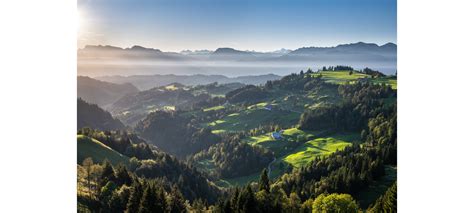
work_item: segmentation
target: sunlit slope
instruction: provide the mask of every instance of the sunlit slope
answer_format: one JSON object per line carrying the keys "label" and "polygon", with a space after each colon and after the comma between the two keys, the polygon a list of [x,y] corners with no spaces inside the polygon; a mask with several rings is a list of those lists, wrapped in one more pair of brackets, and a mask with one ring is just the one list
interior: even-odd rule
{"label": "sunlit slope", "polygon": [[[273,138],[270,133],[249,137],[243,140],[243,141],[255,146],[260,146],[270,150],[275,153],[275,159],[268,167],[271,171],[270,176],[273,180],[283,174],[285,170],[287,170],[289,166],[298,168],[309,163],[317,157],[321,157],[326,156],[338,150],[342,150],[346,147],[355,144],[359,139],[359,133],[353,133],[328,134],[323,131],[306,131],[296,128],[291,128],[282,130],[280,139]],[[229,179],[222,179],[218,181],[218,185],[225,187],[238,186],[243,186],[251,182],[258,181],[260,173],[258,172],[253,174]],[[211,172],[214,168],[212,161],[201,161],[198,165]]]}
{"label": "sunlit slope", "polygon": [[327,82],[329,83],[342,84],[348,82],[354,82],[359,80],[360,79],[365,79],[370,82],[380,84],[384,83],[391,86],[393,89],[397,89],[397,80],[392,78],[386,77],[379,77],[373,78],[369,75],[361,73],[355,72],[350,73],[350,71],[320,71],[316,73],[311,74],[314,76],[317,76],[321,74],[323,79]]}
{"label": "sunlit slope", "polygon": [[86,157],[91,157],[95,163],[100,163],[106,159],[115,165],[121,163],[128,164],[129,158],[121,154],[114,150],[97,140],[83,135],[77,135],[77,151],[78,149],[77,164],[81,164]]}
{"label": "sunlit slope", "polygon": [[292,125],[298,122],[300,115],[299,113],[285,110],[268,110],[260,107],[258,108],[249,108],[245,110],[235,113],[230,114],[221,119],[210,122],[205,125],[209,126],[215,133],[225,132],[246,131],[258,127],[263,124],[269,124]]}
{"label": "sunlit slope", "polygon": [[326,156],[338,150],[342,150],[346,147],[351,145],[357,139],[358,135],[356,134],[342,134],[340,135],[336,135],[325,137],[317,138],[306,142],[301,145],[294,150],[292,154],[288,154],[282,158],[285,162],[290,164],[294,167],[300,167],[307,164],[312,161],[317,157]]}
{"label": "sunlit slope", "polygon": [[274,152],[278,159],[276,163],[277,164],[282,161],[294,167],[300,167],[310,162],[319,156],[326,156],[338,150],[341,150],[355,142],[359,139],[359,135],[357,133],[337,134],[325,135],[324,132],[304,131],[297,128],[291,128],[283,130],[281,139],[275,139],[271,137],[271,133],[264,134],[257,136],[250,137],[244,140],[245,141],[253,145],[261,146]]}

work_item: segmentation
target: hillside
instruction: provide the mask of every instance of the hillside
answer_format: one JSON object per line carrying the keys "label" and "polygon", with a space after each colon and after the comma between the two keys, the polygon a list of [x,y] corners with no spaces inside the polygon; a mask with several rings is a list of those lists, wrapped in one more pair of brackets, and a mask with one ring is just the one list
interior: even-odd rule
{"label": "hillside", "polygon": [[91,157],[95,163],[101,163],[105,160],[109,160],[112,164],[116,165],[120,163],[127,165],[129,162],[129,158],[126,156],[121,154],[97,140],[83,135],[77,135],[77,151],[78,149],[77,158],[77,163],[81,165],[85,158]]}
{"label": "hillside", "polygon": [[[140,179],[143,184],[154,182],[165,188],[170,194],[174,190],[178,190],[183,198],[192,201],[199,198],[203,198],[208,202],[214,203],[222,192],[217,187],[210,183],[204,175],[193,169],[181,161],[139,139],[135,135],[123,132],[107,131],[106,132],[87,129],[82,129],[78,131],[77,139],[78,153],[78,165],[81,165],[85,158],[92,158],[94,163],[92,171],[96,177],[93,181],[101,188],[107,183],[96,179],[104,177],[107,171],[111,181],[115,184],[132,186],[132,176],[135,181]],[[78,171],[79,175],[83,175],[79,179],[85,180],[85,165],[77,167],[82,171]],[[80,182],[82,193],[98,194],[94,191],[84,190],[85,181]],[[111,167],[107,168],[107,163],[103,163],[104,159],[111,163]],[[123,164],[127,167],[122,167],[118,164]]]}
{"label": "hillside", "polygon": [[101,81],[89,77],[81,76],[77,76],[77,96],[90,103],[96,104],[103,108],[105,108],[119,99],[124,96],[129,94],[133,94],[139,92],[139,91],[136,87],[129,83],[118,84]]}
{"label": "hillside", "polygon": [[95,104],[90,104],[80,98],[77,101],[77,129],[85,127],[89,127],[94,129],[105,130],[109,130],[124,129],[125,127],[119,120],[112,117],[112,115]]}
{"label": "hillside", "polygon": [[[364,72],[353,70],[320,71],[316,72],[309,70],[305,73],[295,74],[285,76],[280,80],[273,81],[259,88],[248,86],[233,91],[226,94],[226,103],[186,113],[193,118],[201,122],[201,126],[211,129],[213,133],[218,134],[224,137],[231,135],[239,135],[241,141],[266,150],[274,154],[275,160],[268,164],[269,174],[272,179],[276,179],[293,168],[302,168],[318,158],[325,157],[351,146],[361,144],[360,131],[363,125],[367,121],[364,113],[357,110],[351,112],[355,120],[333,117],[331,114],[350,117],[348,113],[343,111],[344,108],[353,108],[357,105],[363,109],[371,108],[378,111],[380,107],[387,109],[393,108],[395,91],[388,88],[396,89],[396,78],[383,76],[374,77]],[[218,154],[214,151],[218,145],[213,145],[209,151],[197,154],[194,158],[194,164],[199,168],[215,176],[219,185],[227,187],[246,184],[258,180],[260,171],[256,171],[252,173],[240,172],[241,176],[222,177],[221,165],[231,165],[235,163],[246,165],[244,160],[238,160],[236,155],[233,160],[221,162],[217,160],[224,154]],[[332,126],[311,126],[307,123],[334,123],[333,119],[340,119]],[[330,116],[313,118],[313,112],[320,112]],[[358,96],[367,96],[364,100],[350,100],[355,93]],[[258,165],[258,161],[245,167],[249,170]],[[368,99],[378,103],[373,106],[364,102]],[[351,67],[337,66],[336,69]],[[357,102],[348,104],[348,100]],[[278,139],[272,134],[277,134]]]}
{"label": "hillside", "polygon": [[173,83],[179,83],[188,86],[203,85],[210,84],[216,82],[220,84],[240,83],[241,84],[252,84],[256,85],[263,84],[269,80],[276,80],[282,77],[277,75],[272,74],[249,76],[227,77],[223,75],[204,75],[200,74],[192,75],[178,75],[170,74],[168,75],[148,75],[114,76],[104,76],[96,77],[96,79],[103,81],[119,84],[131,83],[136,86],[141,90],[147,90],[156,87],[164,86]]}
{"label": "hillside", "polygon": [[147,90],[134,94],[130,94],[123,97],[118,100],[113,104],[109,108],[112,114],[128,125],[133,126],[139,121],[144,118],[150,113],[160,110],[183,110],[192,108],[194,104],[210,99],[212,94],[210,94],[205,91],[199,91],[195,93],[188,87],[181,84],[175,83],[166,86],[158,87]]}
{"label": "hillside", "polygon": [[[223,84],[216,83],[193,86],[173,83],[125,96],[111,106],[113,114],[135,127],[127,131],[99,132],[83,129],[77,133],[94,138],[121,154],[135,159],[130,174],[139,176],[144,183],[158,177],[157,184],[167,183],[161,188],[168,193],[180,191],[189,200],[193,200],[192,208],[201,205],[222,208],[231,205],[240,205],[238,199],[252,195],[259,198],[252,200],[259,206],[270,206],[279,199],[286,206],[274,208],[289,208],[285,200],[292,199],[297,209],[303,206],[304,201],[312,202],[317,197],[335,193],[344,193],[351,197],[361,208],[366,209],[379,198],[396,179],[396,117],[397,81],[396,76],[389,76],[368,68],[357,70],[349,66],[340,65],[316,71],[308,70],[288,75],[261,85]],[[207,200],[208,204],[201,204],[196,199]],[[191,185],[199,183],[205,186]]]}

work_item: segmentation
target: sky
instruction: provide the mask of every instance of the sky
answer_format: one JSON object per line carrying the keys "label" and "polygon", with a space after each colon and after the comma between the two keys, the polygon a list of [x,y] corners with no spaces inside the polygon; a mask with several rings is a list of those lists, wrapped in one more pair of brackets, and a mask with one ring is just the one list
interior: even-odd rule
{"label": "sky", "polygon": [[82,48],[86,45],[110,45],[122,47],[129,47],[136,45],[159,49],[163,51],[200,50],[205,49],[214,50],[220,47],[230,47],[242,50],[271,51],[283,48],[290,49],[312,46],[325,47],[348,43],[363,42],[376,43],[380,45],[390,42],[396,43],[396,27],[397,23],[396,0],[78,0],[78,48]]}

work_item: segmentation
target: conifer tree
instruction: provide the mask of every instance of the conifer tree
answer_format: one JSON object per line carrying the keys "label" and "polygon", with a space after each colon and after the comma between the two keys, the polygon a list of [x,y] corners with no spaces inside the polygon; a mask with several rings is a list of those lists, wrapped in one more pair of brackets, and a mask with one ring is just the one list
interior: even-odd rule
{"label": "conifer tree", "polygon": [[181,193],[175,185],[172,190],[170,194],[170,198],[168,201],[168,211],[172,213],[177,213],[186,212],[185,200],[182,195]]}
{"label": "conifer tree", "polygon": [[115,181],[115,174],[113,168],[111,164],[108,160],[105,160],[103,163],[103,168],[102,172],[100,176],[100,188],[104,186],[110,181]]}
{"label": "conifer tree", "polygon": [[138,180],[133,183],[131,193],[127,204],[127,208],[126,212],[131,213],[133,213],[138,212],[141,198],[143,194],[143,190],[141,185],[139,181]]}
{"label": "conifer tree", "polygon": [[141,199],[138,213],[147,213],[160,212],[164,212],[165,208],[162,203],[159,202],[156,188],[153,184],[149,184],[145,189],[143,193],[142,199]]}
{"label": "conifer tree", "polygon": [[265,190],[267,192],[271,191],[270,190],[270,186],[268,174],[266,167],[262,172],[260,176],[259,185],[259,190]]}

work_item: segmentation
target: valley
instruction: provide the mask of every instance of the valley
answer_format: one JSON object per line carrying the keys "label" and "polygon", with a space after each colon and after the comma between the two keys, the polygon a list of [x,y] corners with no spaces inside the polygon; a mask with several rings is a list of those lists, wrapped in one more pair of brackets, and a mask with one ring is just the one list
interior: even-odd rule
{"label": "valley", "polygon": [[[356,70],[347,66],[334,66],[315,71],[308,69],[257,85],[237,83],[215,83],[200,85],[188,85],[172,83],[124,95],[101,111],[80,107],[87,115],[93,111],[97,116],[92,117],[78,116],[85,119],[78,128],[78,164],[82,170],[82,162],[87,158],[100,165],[105,159],[114,166],[123,165],[129,170],[129,175],[142,180],[144,185],[156,178],[164,190],[176,190],[170,196],[181,196],[190,202],[195,202],[199,199],[217,205],[217,198],[240,189],[262,187],[262,178],[267,176],[273,189],[278,189],[287,194],[297,193],[298,198],[308,199],[327,191],[345,192],[351,194],[365,210],[396,181],[396,154],[396,135],[393,129],[396,124],[396,105],[397,85],[396,76],[389,76],[371,69]],[[204,189],[188,187],[186,183],[205,182]],[[186,179],[173,168],[196,175],[198,180],[191,176]],[[115,119],[122,123],[114,127],[109,126]],[[91,129],[88,123],[97,124]],[[164,174],[162,169],[171,171]],[[120,82],[125,85],[132,82]]]}

